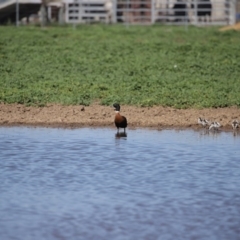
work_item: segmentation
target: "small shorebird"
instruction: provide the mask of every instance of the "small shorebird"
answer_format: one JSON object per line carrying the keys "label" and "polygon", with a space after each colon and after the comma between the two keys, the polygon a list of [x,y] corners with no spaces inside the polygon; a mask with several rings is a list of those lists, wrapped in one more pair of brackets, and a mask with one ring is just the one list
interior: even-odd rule
{"label": "small shorebird", "polygon": [[198,119],[198,124],[200,124],[204,127],[205,127],[211,124],[210,123],[208,120],[207,120],[200,117]]}
{"label": "small shorebird", "polygon": [[125,134],[125,129],[127,126],[127,121],[126,117],[122,116],[120,113],[120,105],[118,103],[114,103],[113,106],[115,110],[116,113],[114,121],[116,127],[117,127],[119,133],[119,128],[124,128],[124,132]]}
{"label": "small shorebird", "polygon": [[232,122],[232,126],[233,130],[236,130],[239,126],[239,121],[237,120],[233,120]]}
{"label": "small shorebird", "polygon": [[218,130],[221,126],[222,125],[218,122],[212,122],[209,128],[209,130],[214,129],[214,130]]}

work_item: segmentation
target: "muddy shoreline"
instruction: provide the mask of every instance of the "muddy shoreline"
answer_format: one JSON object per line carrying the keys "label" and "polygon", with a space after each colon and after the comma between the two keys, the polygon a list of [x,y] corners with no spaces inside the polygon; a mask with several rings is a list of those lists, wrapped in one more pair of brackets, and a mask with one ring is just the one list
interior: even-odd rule
{"label": "muddy shoreline", "polygon": [[[0,126],[32,126],[74,128],[85,127],[114,127],[113,121],[115,113],[113,108],[108,106],[103,106],[96,103],[89,106],[64,106],[56,104],[51,104],[44,107],[28,107],[18,104],[6,104],[0,103]],[[187,129],[185,128],[200,129],[202,128],[197,122],[198,117],[202,117],[212,121],[218,121],[222,125],[221,130],[227,131],[232,130],[231,123],[234,118],[240,120],[240,108],[235,107],[225,108],[192,109],[176,109],[168,107],[156,106],[150,107],[121,106],[121,114],[128,118],[128,129],[141,128],[145,128],[164,129],[168,128],[175,129]]]}

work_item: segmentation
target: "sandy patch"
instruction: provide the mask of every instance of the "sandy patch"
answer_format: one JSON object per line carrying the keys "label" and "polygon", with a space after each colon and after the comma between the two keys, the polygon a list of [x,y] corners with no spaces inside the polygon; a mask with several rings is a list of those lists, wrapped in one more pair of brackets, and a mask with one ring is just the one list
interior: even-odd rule
{"label": "sandy patch", "polygon": [[[114,127],[113,121],[115,113],[113,107],[103,106],[97,104],[93,104],[90,106],[73,106],[51,105],[44,107],[28,107],[16,104],[0,104],[0,125],[4,126],[23,125],[29,126],[64,127],[81,127],[85,126],[100,127],[106,126],[109,127]],[[234,118],[240,120],[240,108],[234,107],[229,108],[207,109],[198,110],[196,109],[191,109],[181,110],[168,107],[154,106],[156,107],[143,108],[131,106],[121,106],[121,114],[128,118],[128,128],[147,127],[160,129],[163,128],[192,128],[197,129],[202,127],[197,124],[197,118],[200,116],[212,121],[218,121],[222,126],[222,130],[231,130],[231,123]]]}
{"label": "sandy patch", "polygon": [[239,23],[235,23],[237,24],[227,26],[220,28],[220,31],[235,30],[240,30],[240,21]]}

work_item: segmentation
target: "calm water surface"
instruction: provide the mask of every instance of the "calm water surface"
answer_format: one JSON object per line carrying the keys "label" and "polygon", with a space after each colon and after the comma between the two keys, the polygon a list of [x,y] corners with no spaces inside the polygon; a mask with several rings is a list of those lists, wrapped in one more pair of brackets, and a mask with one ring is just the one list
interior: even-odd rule
{"label": "calm water surface", "polygon": [[95,240],[123,240],[127,239],[136,240],[144,239],[149,240],[186,240],[190,239],[225,240],[240,240],[240,135],[235,136],[231,133],[206,134],[202,132],[166,130],[162,131],[152,130],[127,130],[127,137],[115,138],[116,129],[75,129],[25,128],[13,127],[11,128],[0,128],[0,240],[49,240],[62,239],[73,240],[78,239]]}

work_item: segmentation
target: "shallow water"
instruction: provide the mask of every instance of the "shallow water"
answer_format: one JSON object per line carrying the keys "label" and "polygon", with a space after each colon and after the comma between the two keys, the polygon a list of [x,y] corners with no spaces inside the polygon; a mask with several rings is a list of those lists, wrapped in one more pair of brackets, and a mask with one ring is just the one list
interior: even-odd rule
{"label": "shallow water", "polygon": [[87,239],[106,240],[143,239],[152,240],[193,239],[240,240],[240,136],[222,132],[214,134],[187,130],[182,131],[168,130],[159,131],[155,130],[128,130],[126,137],[115,137],[116,129],[64,129],[12,127],[0,129],[0,239],[7,240],[24,240]]}

